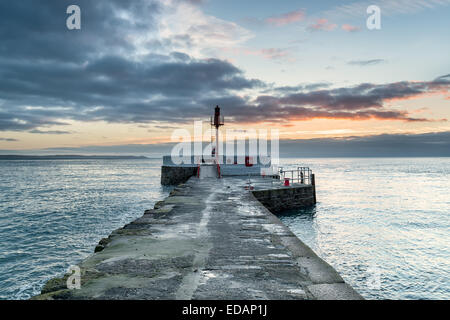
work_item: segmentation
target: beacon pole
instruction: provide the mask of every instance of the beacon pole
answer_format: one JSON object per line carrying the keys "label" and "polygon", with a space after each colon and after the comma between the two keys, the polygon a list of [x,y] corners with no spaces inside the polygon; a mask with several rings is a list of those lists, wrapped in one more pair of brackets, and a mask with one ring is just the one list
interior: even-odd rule
{"label": "beacon pole", "polygon": [[220,176],[220,171],[219,152],[219,143],[218,145],[219,139],[219,127],[224,125],[223,117],[221,120],[220,110],[220,106],[216,106],[215,110],[213,126],[214,126],[216,130],[215,152],[216,163],[218,167],[219,178]]}

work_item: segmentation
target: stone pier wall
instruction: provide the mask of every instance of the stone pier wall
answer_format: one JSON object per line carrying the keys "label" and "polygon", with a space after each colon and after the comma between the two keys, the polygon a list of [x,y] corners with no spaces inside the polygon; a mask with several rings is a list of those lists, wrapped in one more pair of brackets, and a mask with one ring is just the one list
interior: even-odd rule
{"label": "stone pier wall", "polygon": [[179,166],[161,166],[161,185],[177,185],[185,182],[191,177],[197,174],[197,167]]}
{"label": "stone pier wall", "polygon": [[253,191],[253,194],[257,200],[258,200],[267,208],[273,213],[277,213],[288,210],[296,209],[316,204],[315,203],[315,193],[314,186],[310,185],[301,185],[297,186],[293,186],[284,188],[280,188],[267,190],[259,190]]}

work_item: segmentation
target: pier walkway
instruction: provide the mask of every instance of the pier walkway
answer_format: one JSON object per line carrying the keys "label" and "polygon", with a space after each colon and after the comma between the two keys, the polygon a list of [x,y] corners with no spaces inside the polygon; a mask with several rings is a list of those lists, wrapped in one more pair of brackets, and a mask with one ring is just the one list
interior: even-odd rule
{"label": "pier walkway", "polygon": [[187,182],[175,188],[169,197],[155,205],[154,209],[147,211],[142,217],[115,231],[106,239],[102,239],[96,249],[96,253],[81,262],[81,290],[67,290],[66,285],[67,277],[50,280],[36,299],[246,299],[361,299],[360,295],[344,282],[338,273],[305,245],[245,188],[247,180],[240,178],[208,179],[200,180],[194,177]]}

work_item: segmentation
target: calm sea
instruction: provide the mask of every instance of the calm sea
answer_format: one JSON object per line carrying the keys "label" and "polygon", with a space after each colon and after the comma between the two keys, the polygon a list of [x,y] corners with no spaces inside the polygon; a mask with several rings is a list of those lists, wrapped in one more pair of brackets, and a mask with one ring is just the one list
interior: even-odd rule
{"label": "calm sea", "polygon": [[[318,203],[315,207],[285,214],[281,218],[299,237],[339,271],[343,277],[365,297],[373,299],[450,299],[450,293],[450,158],[417,158],[383,159],[282,159],[285,165],[310,166],[316,174]],[[0,161],[0,299],[26,299],[39,292],[46,280],[64,273],[68,267],[92,253],[97,242],[115,229],[140,216],[157,201],[167,196],[169,190],[159,186],[161,160],[60,160]]]}
{"label": "calm sea", "polygon": [[343,277],[350,284],[367,299],[450,299],[450,158],[383,158],[353,159],[286,159],[282,161],[286,164],[300,164],[310,166],[316,174],[318,204],[314,207],[285,215],[280,218],[291,230],[320,256],[334,267]]}

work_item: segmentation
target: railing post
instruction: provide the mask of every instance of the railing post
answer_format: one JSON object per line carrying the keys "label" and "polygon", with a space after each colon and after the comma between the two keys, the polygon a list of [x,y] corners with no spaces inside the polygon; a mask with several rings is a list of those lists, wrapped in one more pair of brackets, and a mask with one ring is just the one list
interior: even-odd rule
{"label": "railing post", "polygon": [[315,180],[315,174],[311,174],[311,184],[313,189],[313,193],[314,203],[315,204],[317,203],[316,196]]}

